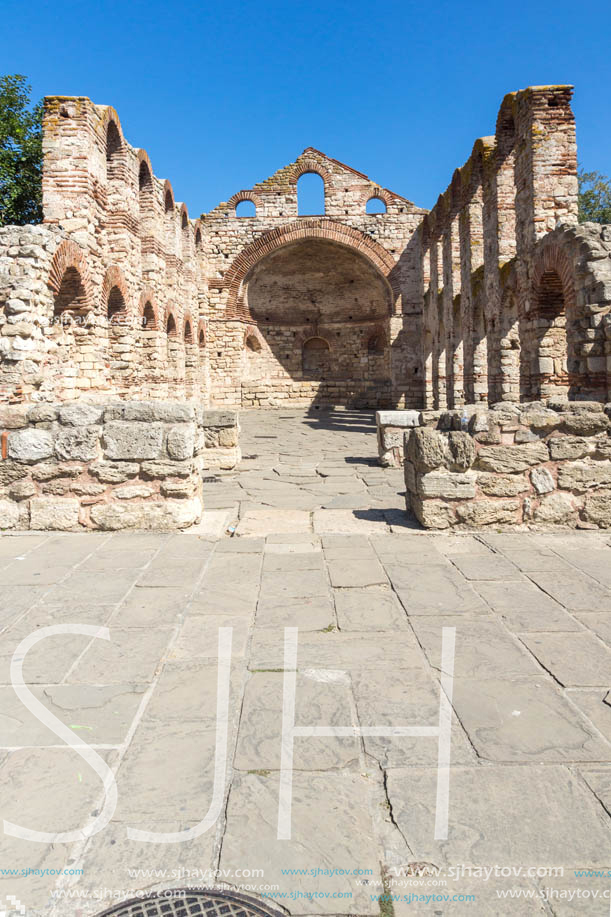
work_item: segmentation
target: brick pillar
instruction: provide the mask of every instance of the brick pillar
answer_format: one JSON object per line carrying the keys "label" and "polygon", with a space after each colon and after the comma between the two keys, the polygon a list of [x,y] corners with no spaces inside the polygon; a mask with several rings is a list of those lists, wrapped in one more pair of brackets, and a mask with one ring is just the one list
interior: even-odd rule
{"label": "brick pillar", "polygon": [[478,183],[469,201],[461,210],[459,222],[460,256],[462,280],[461,285],[461,305],[464,358],[464,380],[465,396],[467,403],[475,402],[474,377],[474,309],[472,279],[472,273],[483,265],[483,205],[481,184]]}

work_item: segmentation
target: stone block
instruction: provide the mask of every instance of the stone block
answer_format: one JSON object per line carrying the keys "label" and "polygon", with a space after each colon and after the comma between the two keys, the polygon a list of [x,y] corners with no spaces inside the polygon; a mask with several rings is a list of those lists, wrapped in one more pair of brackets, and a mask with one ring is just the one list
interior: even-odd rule
{"label": "stone block", "polygon": [[26,481],[22,480],[14,483],[8,488],[8,493],[12,500],[21,501],[29,498],[36,494],[36,486],[32,481],[28,480]]}
{"label": "stone block", "polygon": [[30,525],[33,530],[70,530],[78,525],[79,513],[79,500],[75,498],[35,497],[30,502]]}
{"label": "stone block", "polygon": [[195,482],[186,480],[177,482],[171,481],[164,481],[160,487],[160,491],[163,496],[172,498],[186,498],[194,496],[196,492],[196,487]]}
{"label": "stone block", "polygon": [[451,431],[448,436],[448,441],[451,458],[451,464],[453,468],[462,471],[466,471],[473,463],[476,453],[476,448],[474,440],[468,432],[460,431]]}
{"label": "stone block", "polygon": [[195,444],[195,425],[192,423],[184,423],[172,427],[169,431],[167,437],[167,451],[171,458],[175,460],[185,460],[193,457]]}
{"label": "stone block", "polygon": [[104,412],[104,408],[100,405],[76,402],[63,405],[59,411],[59,420],[61,424],[72,426],[87,426],[101,423]]}
{"label": "stone block", "polygon": [[475,526],[495,524],[516,524],[522,521],[519,516],[520,500],[500,500],[478,500],[470,503],[457,505],[457,516],[461,523]]}
{"label": "stone block", "polygon": [[57,420],[59,412],[56,406],[43,403],[35,405],[29,407],[27,414],[27,423],[51,423]]}
{"label": "stone block", "polygon": [[558,486],[562,489],[580,492],[603,485],[611,485],[611,462],[607,461],[595,462],[577,461],[560,465],[558,469]]}
{"label": "stone block", "polygon": [[49,431],[36,429],[26,429],[10,433],[8,437],[8,457],[20,462],[31,464],[50,458],[53,454],[54,449],[53,436]]}
{"label": "stone block", "polygon": [[475,472],[457,473],[432,471],[417,478],[417,493],[423,498],[443,498],[452,500],[473,499],[476,493],[475,484],[477,476]]}
{"label": "stone block", "polygon": [[68,465],[55,462],[37,464],[31,471],[32,478],[37,481],[47,481],[62,477],[67,477],[74,478],[81,474],[83,469],[81,465]]}
{"label": "stone block", "polygon": [[475,462],[476,467],[482,470],[505,473],[511,473],[523,471],[534,465],[549,461],[549,452],[546,445],[542,443],[528,443],[530,444],[516,445],[482,446],[478,452]]}
{"label": "stone block", "polygon": [[126,529],[167,530],[188,527],[201,519],[202,505],[198,496],[190,500],[164,500],[135,503],[99,503],[91,508],[91,520],[96,528],[112,531]]}
{"label": "stone block", "polygon": [[103,440],[105,459],[148,460],[160,458],[162,453],[163,437],[163,427],[161,423],[152,422],[148,423],[136,421],[123,422],[117,421],[112,421],[105,424],[103,428]]}
{"label": "stone block", "polygon": [[193,405],[181,403],[163,402],[152,402],[145,401],[116,404],[106,407],[104,414],[104,422],[115,421],[142,422],[149,423],[153,422],[176,423],[194,422],[196,415],[196,410]]}
{"label": "stone block", "polygon": [[551,492],[555,489],[555,483],[550,471],[544,467],[531,469],[530,476],[533,487],[538,494],[543,494]]}
{"label": "stone block", "polygon": [[0,429],[5,430],[14,430],[23,428],[27,425],[28,417],[27,418],[29,407],[26,405],[18,405],[12,406],[2,405],[0,408]]}
{"label": "stone block", "polygon": [[514,497],[528,490],[529,486],[528,482],[523,474],[495,474],[490,471],[480,471],[477,477],[477,485],[483,494],[490,497]]}
{"label": "stone block", "polygon": [[19,521],[20,513],[17,503],[10,500],[0,499],[0,531],[15,528]]}
{"label": "stone block", "polygon": [[229,427],[237,425],[237,414],[231,411],[215,410],[204,410],[202,413],[202,426],[205,428],[211,427],[215,428],[224,427]]}
{"label": "stone block", "polygon": [[585,521],[592,523],[602,528],[611,528],[611,491],[606,491],[586,495],[585,506],[582,514]]}
{"label": "stone block", "polygon": [[114,489],[112,493],[113,498],[124,500],[137,499],[144,499],[150,496],[154,493],[153,488],[147,485],[135,483],[120,486]]}
{"label": "stone block", "polygon": [[569,494],[556,492],[543,497],[539,506],[534,509],[533,517],[535,522],[555,524],[566,524],[576,519],[577,514],[577,510],[574,499]]}
{"label": "stone block", "polygon": [[420,412],[413,410],[399,410],[395,411],[376,411],[376,423],[378,427],[389,426],[403,428],[411,428],[420,426]]}
{"label": "stone block", "polygon": [[557,436],[551,436],[547,441],[551,458],[556,461],[580,459],[589,453],[592,441],[586,438],[567,435],[559,435]]}
{"label": "stone block", "polygon": [[99,443],[101,427],[91,426],[87,427],[76,427],[60,431],[55,440],[55,453],[59,459],[68,461],[75,460],[86,462],[94,460],[99,457]]}
{"label": "stone block", "polygon": [[446,529],[452,526],[455,521],[455,514],[452,506],[444,501],[435,499],[424,499],[412,494],[407,507],[407,511],[413,513],[421,524],[426,528],[435,529]]}
{"label": "stone block", "polygon": [[5,460],[0,462],[0,485],[6,485],[23,478],[27,476],[30,470],[22,464],[14,461]]}
{"label": "stone block", "polygon": [[605,414],[601,412],[584,411],[580,413],[575,413],[571,412],[560,415],[562,418],[562,424],[561,428],[563,432],[579,436],[590,436],[604,431],[609,428],[609,420]]}
{"label": "stone block", "polygon": [[143,462],[141,468],[141,474],[143,478],[150,479],[164,479],[170,477],[187,478],[194,472],[194,463],[190,461],[181,462],[164,460],[166,461],[147,462]]}
{"label": "stone block", "polygon": [[91,482],[77,482],[71,486],[70,490],[74,493],[80,496],[90,497],[91,496],[98,496],[104,493],[107,488],[102,484],[98,484]]}
{"label": "stone block", "polygon": [[426,427],[416,428],[405,434],[405,453],[407,457],[413,464],[417,470],[422,472],[431,471],[441,466],[445,466],[449,457],[448,440],[439,432]]}
{"label": "stone block", "polygon": [[89,470],[90,474],[97,478],[104,483],[122,483],[136,476],[139,471],[139,467],[137,463],[100,461],[91,466]]}
{"label": "stone block", "polygon": [[223,448],[228,448],[237,446],[238,442],[238,431],[237,427],[230,427],[226,428],[219,429],[219,446]]}

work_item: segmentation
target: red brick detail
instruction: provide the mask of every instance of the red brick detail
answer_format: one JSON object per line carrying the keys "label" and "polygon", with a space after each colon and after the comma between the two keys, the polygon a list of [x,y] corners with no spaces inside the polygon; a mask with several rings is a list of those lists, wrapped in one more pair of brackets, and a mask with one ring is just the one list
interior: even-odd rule
{"label": "red brick detail", "polygon": [[3,460],[7,458],[8,450],[8,432],[4,431],[1,435],[0,439],[1,445],[1,456]]}
{"label": "red brick detail", "polygon": [[120,121],[116,110],[111,106],[104,106],[102,115],[99,123],[98,130],[100,131],[105,147],[109,121],[113,121],[118,131],[121,141],[121,148],[124,149],[125,145],[125,141]]}
{"label": "red brick detail", "polygon": [[322,177],[325,183],[330,182],[331,178],[331,173],[317,160],[313,158],[308,158],[302,159],[300,158],[291,166],[290,183],[296,185],[298,180],[303,174],[314,173]]}
{"label": "red brick detail", "polygon": [[184,318],[183,325],[183,334],[182,336],[185,343],[193,343],[194,339],[194,325],[192,317],[190,313],[187,313]]}
{"label": "red brick detail", "polygon": [[138,311],[138,317],[140,322],[140,326],[145,327],[143,322],[145,309],[149,304],[152,309],[154,317],[153,323],[146,325],[147,330],[154,330],[159,328],[158,319],[158,309],[154,292],[150,287],[145,287],[140,296]]}
{"label": "red brick detail", "polygon": [[[566,250],[558,244],[547,244],[539,247],[535,254],[533,276],[533,287],[535,294],[541,283],[542,277],[546,272],[553,271],[557,274],[561,281],[563,290],[564,307],[566,312],[573,309],[575,305],[574,273],[572,263]],[[535,295],[534,302],[534,312],[537,307],[537,300]]]}
{"label": "red brick detail", "polygon": [[251,201],[257,209],[261,205],[262,201],[260,195],[256,192],[245,190],[241,190],[232,196],[227,203],[228,207],[236,208],[237,204],[243,201]]}
{"label": "red brick detail", "polygon": [[48,285],[55,297],[59,294],[64,274],[67,269],[73,268],[78,272],[85,293],[83,306],[85,310],[91,309],[93,305],[90,276],[84,252],[73,240],[63,240],[57,249],[53,257],[48,279]]}
{"label": "red brick detail", "polygon": [[[164,182],[163,191],[163,195],[164,209],[166,213],[174,211],[175,203],[175,198],[173,190],[170,181],[166,179]],[[168,191],[171,198],[171,207],[168,206],[166,202],[168,202]]]}
{"label": "red brick detail", "polygon": [[122,295],[125,307],[122,311],[126,315],[130,313],[129,302],[129,294],[127,285],[121,269],[116,265],[110,265],[106,272],[102,288],[102,307],[105,314],[107,309],[108,303],[112,291],[116,286]]}
{"label": "red brick detail", "polygon": [[288,244],[305,239],[325,239],[348,247],[367,258],[380,272],[386,279],[392,289],[393,300],[397,300],[400,294],[400,288],[395,269],[396,263],[391,254],[369,236],[361,231],[324,217],[299,220],[265,233],[257,240],[249,245],[237,256],[223,278],[222,284],[229,292],[226,310],[229,318],[244,310],[241,289],[243,280],[256,263],[267,255]]}
{"label": "red brick detail", "polygon": [[[206,325],[204,320],[200,320],[198,325],[197,340],[198,346],[204,347],[207,339],[207,330]],[[203,335],[203,341],[202,338],[202,333]]]}
{"label": "red brick detail", "polygon": [[181,226],[183,229],[187,229],[189,225],[189,219],[188,210],[185,203],[181,203],[180,208],[180,212]]}
{"label": "red brick detail", "polygon": [[[178,323],[176,317],[175,310],[171,308],[167,308],[165,313],[164,320],[164,330],[170,337],[175,338],[178,336]],[[171,330],[168,331],[168,325],[170,322],[171,318]]]}

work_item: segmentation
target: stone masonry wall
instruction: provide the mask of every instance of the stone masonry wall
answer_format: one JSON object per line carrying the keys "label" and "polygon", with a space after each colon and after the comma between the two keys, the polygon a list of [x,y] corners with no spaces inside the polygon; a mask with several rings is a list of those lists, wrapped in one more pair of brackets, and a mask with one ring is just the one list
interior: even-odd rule
{"label": "stone masonry wall", "polygon": [[68,530],[165,529],[184,528],[198,521],[202,511],[202,468],[231,466],[237,462],[237,419],[235,413],[210,411],[186,403],[120,402],[105,404],[66,402],[57,404],[17,405],[0,409],[0,529]]}
{"label": "stone masonry wall", "polygon": [[[575,528],[611,528],[611,406],[592,402],[569,402],[558,400],[545,405],[539,402],[516,405],[500,403],[490,410],[472,406],[462,411],[442,413],[436,428],[424,425],[405,434],[405,473],[407,509],[427,528],[439,529],[507,525],[561,526]],[[422,421],[434,422],[434,417],[423,416]]]}

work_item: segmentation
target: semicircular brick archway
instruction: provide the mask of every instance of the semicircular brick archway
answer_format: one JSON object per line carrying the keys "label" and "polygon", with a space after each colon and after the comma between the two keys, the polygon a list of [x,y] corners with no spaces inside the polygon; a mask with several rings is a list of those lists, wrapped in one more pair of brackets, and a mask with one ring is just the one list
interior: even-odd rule
{"label": "semicircular brick archway", "polygon": [[242,293],[242,284],[249,271],[264,257],[284,246],[297,241],[309,239],[327,240],[345,246],[362,255],[379,270],[390,286],[395,309],[400,295],[399,285],[394,270],[396,263],[394,258],[378,243],[361,231],[327,218],[310,218],[291,223],[265,233],[258,239],[246,247],[235,259],[225,275],[223,285],[228,291],[225,315],[229,318],[247,318]]}

